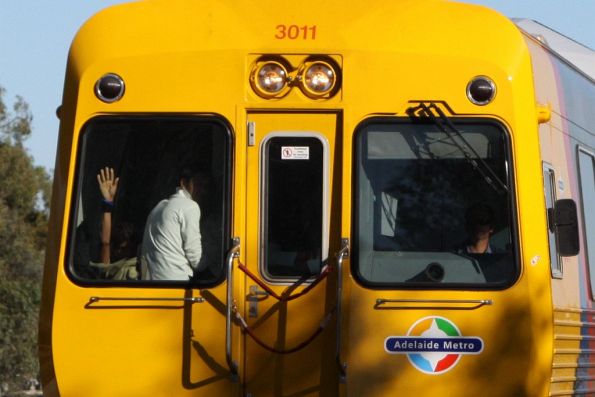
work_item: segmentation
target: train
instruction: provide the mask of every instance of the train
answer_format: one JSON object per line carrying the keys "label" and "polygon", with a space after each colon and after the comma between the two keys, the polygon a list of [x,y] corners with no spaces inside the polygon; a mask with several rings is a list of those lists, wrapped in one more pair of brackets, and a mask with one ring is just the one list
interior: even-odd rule
{"label": "train", "polygon": [[[39,356],[45,396],[437,396],[582,396],[595,394],[595,205],[595,79],[549,45],[547,40],[487,7],[444,0],[327,1],[323,2],[149,0],[112,6],[91,17],[76,34],[69,51],[62,102],[57,112],[60,121],[39,324]],[[153,213],[174,199],[180,193],[195,212],[175,215],[174,236],[162,242],[185,258],[180,264],[167,255],[163,266],[180,266],[182,276],[161,277],[152,258]]]}

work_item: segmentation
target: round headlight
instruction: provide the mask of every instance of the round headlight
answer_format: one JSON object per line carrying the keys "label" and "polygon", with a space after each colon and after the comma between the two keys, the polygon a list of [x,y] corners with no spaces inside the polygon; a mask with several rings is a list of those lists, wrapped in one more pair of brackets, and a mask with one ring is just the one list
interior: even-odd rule
{"label": "round headlight", "polygon": [[288,81],[288,76],[286,68],[280,63],[271,61],[261,64],[255,71],[253,78],[253,83],[257,92],[263,96],[273,96],[282,92],[287,85]]}
{"label": "round headlight", "polygon": [[125,87],[124,82],[121,77],[116,74],[110,73],[104,75],[98,79],[95,85],[95,93],[98,98],[102,101],[107,103],[111,103],[120,100],[124,94]]}
{"label": "round headlight", "polygon": [[478,76],[473,79],[468,83],[467,88],[467,96],[469,100],[473,103],[477,105],[486,105],[491,102],[492,102],[496,94],[496,86],[494,82],[489,78],[484,76]]}
{"label": "round headlight", "polygon": [[325,95],[332,91],[335,86],[336,80],[336,73],[330,64],[321,61],[317,61],[306,67],[301,78],[303,86],[308,93],[317,96]]}

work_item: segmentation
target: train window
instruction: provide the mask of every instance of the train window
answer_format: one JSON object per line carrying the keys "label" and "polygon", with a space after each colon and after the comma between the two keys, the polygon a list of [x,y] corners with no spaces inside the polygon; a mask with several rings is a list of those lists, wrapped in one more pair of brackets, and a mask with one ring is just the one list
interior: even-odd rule
{"label": "train window", "polygon": [[554,230],[553,218],[554,204],[556,200],[556,183],[554,170],[550,165],[543,163],[543,173],[546,207],[546,212],[548,223],[548,233],[549,249],[551,272],[553,278],[562,278],[563,275],[562,262],[557,250],[555,228]]}
{"label": "train window", "polygon": [[[70,234],[70,254],[69,273],[80,283],[150,284],[191,283],[200,286],[214,285],[224,279],[224,252],[229,241],[229,202],[231,133],[223,122],[213,117],[140,117],[102,117],[91,120],[84,128],[80,142],[77,184],[74,195],[73,212]],[[158,206],[167,205],[173,215],[148,221],[149,214],[167,210]],[[154,232],[148,233],[149,223],[164,232],[160,237]],[[160,238],[162,241],[151,246],[146,241]],[[172,268],[158,268],[166,262]],[[184,189],[180,188],[180,180],[184,181]]]}
{"label": "train window", "polygon": [[317,136],[307,136],[271,135],[263,143],[263,225],[262,229],[264,245],[261,265],[265,276],[279,281],[312,276],[320,273],[323,261],[326,261],[327,240],[325,231],[328,227],[326,220],[326,192],[324,188],[327,184],[327,149],[325,140]]}
{"label": "train window", "polygon": [[591,292],[591,296],[595,298],[595,155],[579,147],[578,154],[579,175],[584,231],[584,243],[587,261],[589,268]]}
{"label": "train window", "polygon": [[446,132],[437,125],[418,121],[387,119],[375,119],[359,127],[355,142],[355,219],[353,267],[354,275],[363,283],[374,287],[471,288],[501,288],[511,284],[518,274],[515,246],[512,199],[509,170],[509,143],[505,131],[498,124],[486,122],[458,121],[456,132]]}

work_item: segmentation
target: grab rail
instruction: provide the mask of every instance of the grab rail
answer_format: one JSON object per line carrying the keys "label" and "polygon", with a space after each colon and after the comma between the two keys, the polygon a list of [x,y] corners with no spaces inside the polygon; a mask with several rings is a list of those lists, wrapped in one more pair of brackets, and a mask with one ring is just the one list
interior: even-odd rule
{"label": "grab rail", "polygon": [[337,285],[336,322],[336,360],[339,371],[341,384],[346,382],[346,363],[342,362],[341,355],[341,342],[342,344],[341,336],[342,314],[342,292],[343,286],[342,269],[343,259],[349,256],[349,238],[341,238],[341,248],[336,255],[337,259],[337,266],[336,270],[337,276]]}
{"label": "grab rail", "polygon": [[173,301],[193,303],[202,303],[206,300],[201,297],[170,298],[166,297],[111,297],[91,296],[89,299],[88,305],[98,302],[103,301],[147,301],[168,302]]}
{"label": "grab rail", "polygon": [[[473,310],[488,305],[492,305],[493,301],[489,299],[470,300],[448,299],[388,299],[378,298],[375,303],[374,308],[378,310],[393,310],[400,309],[404,310],[411,309],[439,309],[462,310]],[[395,306],[381,307],[387,304],[396,304]]]}
{"label": "grab rail", "polygon": [[226,360],[230,370],[233,379],[237,381],[238,371],[237,363],[234,362],[232,358],[232,313],[237,310],[235,301],[233,298],[233,261],[240,256],[240,240],[238,236],[233,239],[233,246],[229,251],[226,258],[227,266],[227,286],[226,317]]}

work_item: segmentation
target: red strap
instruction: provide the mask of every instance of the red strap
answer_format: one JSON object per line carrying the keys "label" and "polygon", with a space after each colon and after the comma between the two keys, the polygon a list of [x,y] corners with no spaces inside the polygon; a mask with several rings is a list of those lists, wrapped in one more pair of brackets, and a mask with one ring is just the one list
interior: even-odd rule
{"label": "red strap", "polygon": [[273,353],[280,354],[289,354],[298,351],[302,349],[310,343],[321,333],[323,329],[319,327],[308,339],[301,343],[296,346],[289,349],[278,349],[273,347],[266,344],[255,335],[250,328],[244,328],[244,331],[259,345],[265,349]]}
{"label": "red strap", "polygon": [[292,295],[287,295],[284,293],[281,295],[279,295],[255,275],[246,267],[241,263],[239,263],[238,268],[241,270],[256,283],[270,295],[280,301],[285,302],[293,300],[302,296],[306,294],[324,279],[332,270],[329,266],[325,266],[318,277],[310,284],[306,287],[300,292]]}
{"label": "red strap", "polygon": [[274,297],[278,300],[282,299],[283,298],[274,292],[276,291],[273,290],[261,280],[255,276],[252,272],[241,263],[239,263],[238,268],[244,272],[247,275],[262,288],[270,295]]}
{"label": "red strap", "polygon": [[246,333],[259,345],[265,349],[273,353],[280,354],[289,354],[301,350],[313,341],[325,328],[329,321],[331,317],[334,313],[336,308],[333,308],[325,317],[320,324],[313,334],[304,341],[297,345],[291,348],[287,349],[279,349],[268,345],[259,338],[253,331],[247,324],[240,314],[236,312],[236,316],[240,323],[242,330]]}

